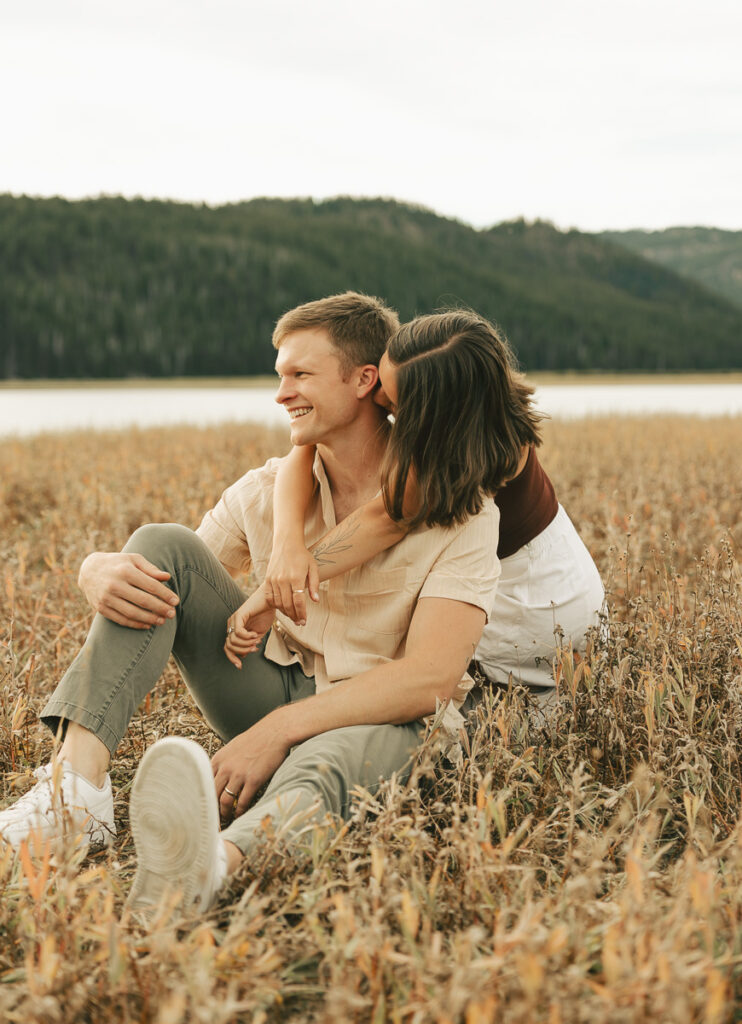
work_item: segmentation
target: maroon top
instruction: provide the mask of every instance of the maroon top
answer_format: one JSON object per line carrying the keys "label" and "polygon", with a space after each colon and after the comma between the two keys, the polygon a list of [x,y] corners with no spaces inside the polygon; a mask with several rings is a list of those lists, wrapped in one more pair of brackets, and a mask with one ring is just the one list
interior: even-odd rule
{"label": "maroon top", "polygon": [[535,447],[531,447],[526,463],[520,474],[509,481],[496,493],[495,501],[500,511],[500,529],[497,553],[499,558],[504,558],[514,553],[537,536],[554,520],[558,510],[558,504],[553,486],[538,460]]}

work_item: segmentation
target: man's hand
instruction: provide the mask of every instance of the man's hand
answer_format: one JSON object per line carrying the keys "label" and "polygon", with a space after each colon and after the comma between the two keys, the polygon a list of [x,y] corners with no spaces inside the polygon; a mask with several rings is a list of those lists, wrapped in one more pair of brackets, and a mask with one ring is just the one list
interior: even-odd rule
{"label": "man's hand", "polygon": [[171,575],[158,568],[141,555],[134,553],[120,553],[94,552],[83,561],[78,578],[78,583],[91,607],[108,619],[120,625],[143,630],[155,625],[162,625],[167,619],[175,616],[175,607],[180,600],[164,583]]}
{"label": "man's hand", "polygon": [[288,755],[290,747],[287,739],[279,724],[280,716],[273,711],[243,733],[239,734],[214,755],[211,761],[222,818],[243,814],[253,797],[263,784],[269,780]]}

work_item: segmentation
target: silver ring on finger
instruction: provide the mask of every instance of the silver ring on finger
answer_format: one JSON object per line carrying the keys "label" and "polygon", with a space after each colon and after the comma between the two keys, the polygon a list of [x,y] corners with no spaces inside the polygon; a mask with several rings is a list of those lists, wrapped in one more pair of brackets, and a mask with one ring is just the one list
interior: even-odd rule
{"label": "silver ring on finger", "polygon": [[302,594],[304,593],[304,589],[296,589],[292,591],[295,594]]}
{"label": "silver ring on finger", "polygon": [[231,635],[234,631],[234,627],[230,625],[227,629],[227,636]]}
{"label": "silver ring on finger", "polygon": [[237,799],[238,795],[238,793],[236,793],[231,790],[227,787],[225,787],[225,792],[235,799]]}

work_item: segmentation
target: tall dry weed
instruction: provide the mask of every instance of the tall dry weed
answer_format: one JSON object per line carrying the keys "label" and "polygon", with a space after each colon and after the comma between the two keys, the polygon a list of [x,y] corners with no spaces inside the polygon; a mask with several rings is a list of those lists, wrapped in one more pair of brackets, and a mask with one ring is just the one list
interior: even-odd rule
{"label": "tall dry weed", "polygon": [[[601,568],[610,596],[610,613],[582,660],[565,650],[556,668],[561,701],[546,717],[518,690],[491,692],[475,714],[458,766],[438,758],[434,733],[422,747],[407,785],[391,781],[375,794],[359,793],[353,821],[341,830],[313,830],[290,857],[278,836],[270,836],[214,913],[188,923],[163,916],[146,932],[122,910],[134,856],[127,826],[128,789],[145,745],[167,732],[195,735],[212,751],[217,743],[193,707],[174,668],[170,666],[130,730],[113,764],[119,839],[113,852],[84,860],[74,851],[0,852],[0,1018],[10,1021],[280,1021],[519,1022],[728,1021],[739,1018],[742,941],[742,846],[739,748],[742,725],[742,660],[740,420],[650,419],[549,424],[543,458],[559,495]],[[91,616],[74,583],[80,560],[92,548],[117,549],[140,522],[175,520],[194,527],[228,482],[287,446],[284,435],[236,427],[53,437],[4,443],[0,455],[1,648],[0,753],[3,804],[28,784],[28,771],[48,754],[50,740],[35,719],[40,706],[85,636]]]}

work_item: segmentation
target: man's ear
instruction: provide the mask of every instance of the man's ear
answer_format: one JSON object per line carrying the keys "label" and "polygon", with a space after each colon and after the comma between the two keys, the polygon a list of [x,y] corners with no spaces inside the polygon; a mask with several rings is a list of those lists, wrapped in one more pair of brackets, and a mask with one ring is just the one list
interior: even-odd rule
{"label": "man's ear", "polygon": [[368,364],[356,369],[357,390],[357,395],[359,399],[365,398],[375,390],[379,381],[379,376],[378,367],[372,364]]}

